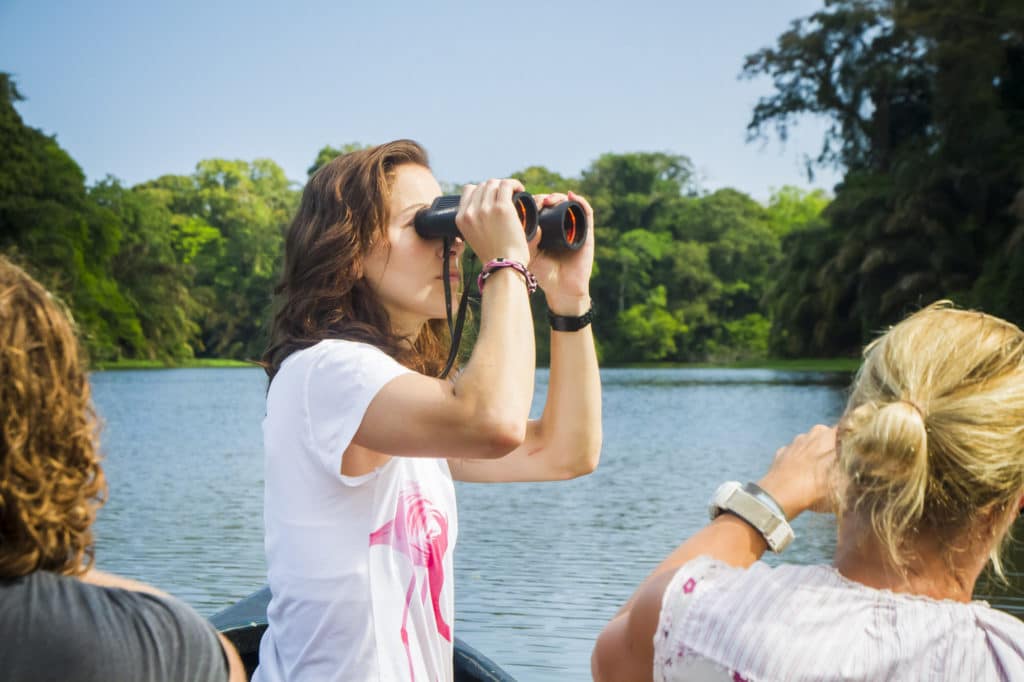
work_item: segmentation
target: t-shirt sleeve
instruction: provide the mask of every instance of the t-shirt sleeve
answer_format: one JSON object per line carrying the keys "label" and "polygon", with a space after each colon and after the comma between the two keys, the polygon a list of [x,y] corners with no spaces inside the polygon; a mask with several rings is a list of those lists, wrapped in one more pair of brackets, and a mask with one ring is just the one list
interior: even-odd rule
{"label": "t-shirt sleeve", "polygon": [[668,679],[659,663],[677,660],[691,654],[682,640],[683,622],[686,617],[688,609],[699,594],[714,588],[715,580],[734,569],[721,561],[705,556],[698,556],[680,567],[666,588],[663,596],[658,626],[654,638],[655,680]]}
{"label": "t-shirt sleeve", "polygon": [[375,347],[356,342],[338,341],[329,344],[325,351],[310,368],[306,381],[306,411],[312,446],[323,464],[332,475],[339,476],[342,456],[359,427],[369,405],[380,389],[396,377],[411,371]]}
{"label": "t-shirt sleeve", "polygon": [[228,661],[222,645],[212,624],[183,602],[173,597],[159,597],[138,592],[140,601],[149,602],[149,608],[140,609],[142,629],[147,634],[158,634],[162,675],[157,675],[155,679],[178,680],[200,680],[212,682],[227,682],[229,675]]}

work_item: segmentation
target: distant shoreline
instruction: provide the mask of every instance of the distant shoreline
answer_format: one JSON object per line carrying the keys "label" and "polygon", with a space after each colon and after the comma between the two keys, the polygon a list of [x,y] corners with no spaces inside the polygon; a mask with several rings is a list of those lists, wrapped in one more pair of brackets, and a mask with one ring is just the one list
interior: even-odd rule
{"label": "distant shoreline", "polygon": [[[860,360],[855,358],[810,358],[806,359],[776,359],[750,360],[731,363],[635,363],[602,365],[602,368],[649,369],[762,369],[788,371],[855,372],[860,365]],[[148,370],[194,368],[255,368],[255,364],[251,362],[218,358],[199,358],[186,361],[166,363],[158,360],[121,360],[94,363],[92,371]]]}
{"label": "distant shoreline", "polygon": [[687,368],[692,369],[761,369],[791,371],[848,372],[856,372],[862,361],[858,358],[799,358],[797,359],[773,359],[747,360],[730,363],[683,363],[663,362],[633,363],[602,365],[602,368],[655,369]]}
{"label": "distant shoreline", "polygon": [[166,362],[158,360],[149,360],[129,359],[113,361],[95,362],[91,367],[91,371],[126,370],[148,370],[194,368],[249,368],[258,367],[252,362],[218,358],[196,358],[179,362]]}

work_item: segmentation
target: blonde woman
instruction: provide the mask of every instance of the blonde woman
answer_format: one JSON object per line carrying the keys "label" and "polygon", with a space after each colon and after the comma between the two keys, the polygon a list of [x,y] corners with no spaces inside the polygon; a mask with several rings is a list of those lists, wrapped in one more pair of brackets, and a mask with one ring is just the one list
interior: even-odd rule
{"label": "blonde woman", "polygon": [[50,293],[19,268],[0,255],[0,676],[6,682],[57,680],[64,682],[174,682],[192,680],[241,682],[246,676],[237,652],[202,617],[185,604],[149,586],[93,569],[93,521],[105,497],[106,486],[96,442],[97,423],[90,401],[89,384],[71,323]]}
{"label": "blonde woman", "polygon": [[[1001,576],[1000,549],[1024,504],[1024,333],[1016,326],[991,316],[936,304],[913,315],[868,346],[838,431],[819,425],[779,451],[767,475],[756,485],[723,484],[712,500],[713,521],[664,560],[600,634],[592,661],[595,680],[609,680],[1007,680],[1024,680],[1024,623],[971,598],[976,580],[988,563]],[[833,564],[771,567],[757,560],[770,546],[781,551],[792,536],[787,521],[807,510],[835,509],[840,524]]]}

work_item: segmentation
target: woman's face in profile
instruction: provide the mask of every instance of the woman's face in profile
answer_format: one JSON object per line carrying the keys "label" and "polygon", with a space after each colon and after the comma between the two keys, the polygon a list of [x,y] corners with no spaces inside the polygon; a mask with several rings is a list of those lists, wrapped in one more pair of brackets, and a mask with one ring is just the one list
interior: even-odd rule
{"label": "woman's face in profile", "polygon": [[[445,317],[444,283],[442,277],[442,264],[445,257],[443,240],[425,240],[418,235],[413,224],[415,215],[420,209],[428,207],[441,193],[440,185],[428,168],[413,164],[405,164],[396,168],[389,209],[390,218],[387,228],[388,244],[378,244],[365,261],[365,278],[390,315],[394,331],[404,336],[415,336],[426,321]],[[454,292],[459,282],[461,256],[464,249],[463,241],[459,238],[448,255],[451,286]]]}

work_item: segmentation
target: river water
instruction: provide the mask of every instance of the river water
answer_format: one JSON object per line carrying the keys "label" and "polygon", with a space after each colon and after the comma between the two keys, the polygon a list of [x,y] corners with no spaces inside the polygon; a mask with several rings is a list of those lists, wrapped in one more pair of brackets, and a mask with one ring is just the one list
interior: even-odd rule
{"label": "river water", "polygon": [[[844,404],[849,374],[715,369],[602,369],[604,436],[601,464],[596,474],[569,482],[538,484],[458,484],[460,532],[456,555],[456,634],[525,682],[589,680],[589,654],[597,633],[659,560],[705,523],[707,500],[720,481],[757,479],[777,448],[815,423],[834,423]],[[266,381],[257,369],[183,369],[179,370],[98,372],[92,376],[95,405],[105,423],[102,438],[111,495],[97,522],[97,566],[156,584],[210,615],[260,587],[266,579],[262,543],[262,421]],[[784,555],[787,562],[826,562],[834,546],[835,525],[831,517],[805,515],[794,524],[797,539]],[[994,605],[1024,616],[1024,573],[1011,572],[1009,589],[984,588]],[[547,370],[538,370],[534,412],[539,415],[547,382]],[[1024,568],[1024,553],[1017,545],[1010,554]]]}

